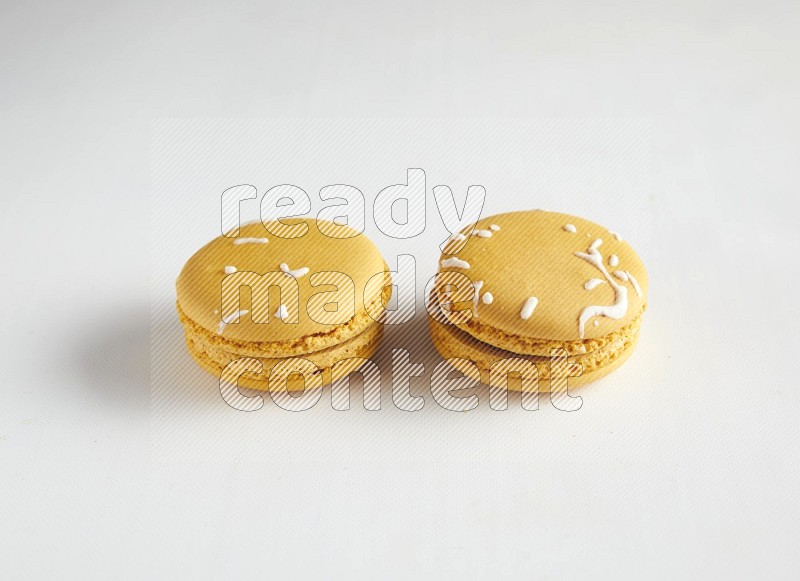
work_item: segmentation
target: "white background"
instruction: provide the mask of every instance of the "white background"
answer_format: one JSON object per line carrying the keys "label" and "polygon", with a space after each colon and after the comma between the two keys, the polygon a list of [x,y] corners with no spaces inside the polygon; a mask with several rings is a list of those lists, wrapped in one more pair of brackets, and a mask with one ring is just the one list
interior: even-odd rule
{"label": "white background", "polygon": [[[798,7],[788,3],[683,2],[648,6],[643,2],[457,3],[140,3],[130,8],[103,2],[72,4],[4,2],[0,22],[2,235],[5,251],[2,297],[7,319],[1,353],[6,372],[0,404],[0,573],[4,577],[158,578],[247,576],[341,578],[418,577],[521,578],[792,578],[798,569],[798,461],[795,366],[798,272],[795,168],[798,154]],[[584,406],[570,415],[544,403],[539,411],[447,413],[429,399],[420,413],[400,413],[385,395],[381,412],[333,412],[326,397],[312,411],[293,415],[270,404],[249,416],[229,409],[178,344],[162,341],[172,378],[150,371],[151,309],[155,337],[181,339],[174,320],[162,316],[180,263],[217,231],[219,193],[237,183],[301,185],[315,199],[320,186],[340,182],[358,186],[370,200],[380,188],[403,181],[407,167],[423,167],[432,185],[448,184],[460,197],[473,182],[487,187],[487,213],[533,206],[576,213],[618,230],[637,247],[651,275],[650,305],[638,351],[616,374],[583,390]],[[301,133],[264,134],[271,121],[153,122],[166,117],[295,118],[284,126],[323,128],[328,143],[312,143]],[[422,277],[435,269],[436,245],[444,232],[435,214],[429,214],[430,231],[408,243]],[[388,261],[408,247],[375,236]],[[386,338],[401,343],[422,330],[413,326]],[[373,119],[308,122],[308,117]],[[174,224],[172,236],[157,226]]]}

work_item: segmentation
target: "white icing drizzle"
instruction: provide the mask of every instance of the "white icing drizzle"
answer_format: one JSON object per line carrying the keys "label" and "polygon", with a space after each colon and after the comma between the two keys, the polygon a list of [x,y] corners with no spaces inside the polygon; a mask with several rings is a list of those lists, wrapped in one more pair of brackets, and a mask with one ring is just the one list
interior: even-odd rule
{"label": "white icing drizzle", "polygon": [[476,318],[478,314],[478,307],[480,295],[480,291],[484,284],[484,281],[477,281],[473,283],[474,291],[473,301],[474,311]]}
{"label": "white icing drizzle", "polygon": [[233,244],[237,245],[250,243],[257,244],[264,244],[268,243],[268,238],[254,238],[238,238],[233,241]]}
{"label": "white icing drizzle", "polygon": [[599,326],[600,323],[598,319],[595,319],[594,324],[595,327]]}
{"label": "white icing drizzle", "polygon": [[454,268],[469,269],[470,265],[469,263],[456,257],[451,257],[441,261],[441,266],[445,268]]}
{"label": "white icing drizzle", "polygon": [[611,305],[595,305],[585,307],[580,314],[579,319],[579,335],[582,340],[585,334],[585,325],[588,320],[597,316],[604,316],[613,319],[619,319],[625,316],[628,307],[627,288],[616,283],[606,269],[603,263],[603,258],[598,249],[603,240],[595,240],[589,248],[586,253],[576,252],[576,256],[585,260],[591,264],[601,272],[607,281],[615,291],[615,302]]}
{"label": "white icing drizzle", "polygon": [[628,271],[626,271],[629,280],[633,286],[635,291],[636,292],[638,297],[641,297],[642,295],[641,289],[635,277]]}
{"label": "white icing drizzle", "polygon": [[493,231],[498,231],[502,228],[496,224],[492,224],[488,227]]}
{"label": "white icing drizzle", "polygon": [[621,242],[622,241],[622,237],[616,232],[611,231],[610,233],[616,240]]}
{"label": "white icing drizzle", "polygon": [[563,226],[563,230],[567,232],[574,233],[578,232],[577,231],[576,227],[572,224],[567,224]]}
{"label": "white icing drizzle", "polygon": [[281,304],[277,310],[274,316],[277,318],[281,319],[283,322],[288,316],[288,311],[285,305]]}
{"label": "white icing drizzle", "polygon": [[477,236],[484,238],[488,238],[492,236],[492,232],[490,230],[480,229],[479,230],[475,230],[472,234],[472,235]]}
{"label": "white icing drizzle", "polygon": [[609,258],[608,262],[611,267],[615,267],[618,266],[619,262],[619,257],[618,259],[617,255],[612,254]]}
{"label": "white icing drizzle", "polygon": [[594,278],[587,281],[584,285],[585,290],[589,291],[592,290],[598,286],[602,284],[605,284],[605,281],[601,279]]}
{"label": "white icing drizzle", "polygon": [[218,326],[217,334],[221,335],[227,325],[238,321],[241,315],[247,314],[250,311],[246,310],[240,310],[223,317]]}
{"label": "white icing drizzle", "polygon": [[227,274],[232,274],[236,272],[237,272],[237,268],[233,266],[225,266],[224,269],[224,273]]}
{"label": "white icing drizzle", "polygon": [[617,270],[613,272],[614,276],[615,276],[619,279],[626,282],[628,281],[628,277],[626,273],[627,272]]}
{"label": "white icing drizzle", "polygon": [[487,292],[483,294],[482,301],[485,304],[491,304],[494,300],[494,298],[491,292]]}
{"label": "white icing drizzle", "polygon": [[535,297],[529,297],[524,303],[522,308],[520,312],[520,318],[524,320],[528,320],[531,316],[533,314],[534,310],[538,304],[538,299]]}
{"label": "white icing drizzle", "polygon": [[281,263],[280,266],[281,270],[286,274],[295,278],[298,278],[303,276],[309,272],[309,267],[302,267],[298,269],[293,270],[289,269],[288,265],[285,263]]}

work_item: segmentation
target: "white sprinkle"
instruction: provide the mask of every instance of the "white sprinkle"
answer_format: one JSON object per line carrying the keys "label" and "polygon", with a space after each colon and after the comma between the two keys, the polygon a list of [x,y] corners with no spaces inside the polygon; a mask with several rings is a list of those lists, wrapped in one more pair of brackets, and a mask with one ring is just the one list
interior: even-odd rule
{"label": "white sprinkle", "polygon": [[524,320],[528,320],[533,313],[538,303],[538,299],[535,297],[529,297],[525,302],[520,312],[520,318]]}
{"label": "white sprinkle", "polygon": [[594,326],[598,327],[600,323],[599,320],[595,320],[594,322]]}
{"label": "white sprinkle", "polygon": [[264,244],[268,243],[268,238],[238,238],[233,241],[233,244],[237,245],[249,243],[258,244]]}
{"label": "white sprinkle", "polygon": [[495,224],[492,224],[488,227],[493,231],[499,231],[500,229],[500,227],[499,226]]}
{"label": "white sprinkle", "polygon": [[280,319],[285,322],[285,319],[289,316],[288,311],[285,305],[281,304],[277,310],[274,316]]}
{"label": "white sprinkle", "polygon": [[602,239],[597,239],[590,245],[590,249],[595,250],[602,244]]}
{"label": "white sprinkle", "polygon": [[601,279],[594,278],[587,281],[584,286],[585,290],[589,291],[592,290],[598,286],[602,284],[605,284],[605,281]]}
{"label": "white sprinkle", "polygon": [[619,257],[618,259],[617,255],[612,254],[609,258],[608,262],[610,266],[614,267],[618,266],[619,262]]}
{"label": "white sprinkle", "polygon": [[632,274],[628,271],[626,271],[626,275],[627,275],[634,288],[634,289],[639,297],[643,296],[642,295],[641,289],[638,283],[638,282]]}
{"label": "white sprinkle", "polygon": [[469,263],[456,257],[450,257],[452,258],[445,259],[441,261],[441,266],[445,268],[454,268],[469,269],[470,265]]}
{"label": "white sprinkle", "polygon": [[472,233],[474,236],[478,236],[483,238],[487,238],[492,236],[492,232],[490,230],[486,230],[478,229],[480,230],[476,230]]}
{"label": "white sprinkle", "polygon": [[280,266],[281,270],[286,274],[295,278],[298,278],[303,276],[309,272],[309,267],[302,267],[298,269],[293,270],[289,269],[288,265],[285,263],[281,263]]}
{"label": "white sprinkle", "polygon": [[219,314],[219,309],[215,309],[214,312],[214,314]]}
{"label": "white sprinkle", "polygon": [[622,241],[622,238],[618,233],[614,232],[610,232],[611,235],[618,241]]}
{"label": "white sprinkle", "polygon": [[494,298],[492,294],[493,293],[487,292],[483,294],[482,301],[485,304],[492,304]]}
{"label": "white sprinkle", "polygon": [[452,234],[449,239],[449,241],[462,241],[466,239],[466,236],[459,232]]}
{"label": "white sprinkle", "polygon": [[223,317],[219,325],[217,333],[221,335],[227,325],[238,321],[241,315],[243,315],[249,312],[248,310],[240,310]]}
{"label": "white sprinkle", "polygon": [[617,270],[613,272],[613,275],[617,277],[619,279],[623,281],[629,281],[628,276],[626,272]]}
{"label": "white sprinkle", "polygon": [[567,225],[563,226],[563,230],[564,230],[571,233],[576,233],[577,231],[576,227],[572,224],[565,224]]}
{"label": "white sprinkle", "polygon": [[225,266],[224,269],[224,273],[227,274],[231,274],[237,272],[237,268],[233,266]]}

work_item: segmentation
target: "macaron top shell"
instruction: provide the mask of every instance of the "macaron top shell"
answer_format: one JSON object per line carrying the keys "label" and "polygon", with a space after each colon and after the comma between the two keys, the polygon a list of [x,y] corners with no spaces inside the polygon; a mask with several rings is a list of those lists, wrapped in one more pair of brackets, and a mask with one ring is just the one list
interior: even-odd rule
{"label": "macaron top shell", "polygon": [[[270,234],[261,223],[242,225],[238,237],[220,236],[207,244],[189,259],[176,282],[178,306],[185,315],[203,328],[228,340],[254,342],[290,342],[315,335],[328,336],[344,325],[349,327],[348,334],[359,332],[374,322],[375,316],[384,310],[381,294],[390,282],[388,269],[379,251],[367,237],[345,226],[306,218],[282,219],[282,224],[292,225],[304,223],[309,227],[305,235],[295,238],[284,238]],[[222,288],[224,278],[249,272],[294,278],[297,283],[297,301],[290,302],[275,288],[260,293],[241,287],[239,311],[223,312]],[[346,321],[328,322],[308,307],[315,294],[317,303],[327,303],[323,310],[349,314]],[[252,321],[257,308],[260,322]]]}
{"label": "macaron top shell", "polygon": [[[461,233],[467,237],[466,241],[451,240],[440,259],[440,271],[454,271],[464,273],[479,289],[473,308],[473,319],[458,325],[465,329],[490,328],[508,336],[561,341],[584,341],[606,336],[624,327],[640,316],[646,304],[648,285],[647,272],[634,249],[617,234],[588,220],[565,214],[534,210],[495,215],[480,220],[471,234],[466,230]],[[455,252],[460,243],[463,247]]]}

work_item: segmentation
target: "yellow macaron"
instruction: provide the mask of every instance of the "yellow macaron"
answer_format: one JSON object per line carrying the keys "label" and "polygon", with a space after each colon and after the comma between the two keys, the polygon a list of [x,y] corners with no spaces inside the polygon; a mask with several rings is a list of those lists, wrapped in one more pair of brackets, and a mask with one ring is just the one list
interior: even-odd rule
{"label": "yellow macaron", "polygon": [[243,225],[236,237],[220,236],[203,247],[188,260],[177,280],[177,308],[190,354],[203,368],[219,377],[229,365],[245,358],[255,359],[259,363],[238,377],[239,384],[256,389],[303,389],[307,382],[299,373],[304,372],[315,376],[315,384],[326,384],[349,373],[376,351],[384,327],[380,321],[391,293],[391,277],[380,252],[368,238],[346,226],[314,219],[282,219],[280,228],[272,227],[269,231],[280,231],[285,225],[294,226],[293,235],[305,231],[302,235],[291,238],[271,235],[262,223]]}
{"label": "yellow macaron", "polygon": [[630,354],[638,338],[642,316],[647,304],[648,279],[646,270],[633,248],[618,234],[585,219],[565,214],[535,210],[502,214],[481,219],[472,231],[466,230],[452,237],[445,246],[436,281],[429,298],[431,335],[437,350],[447,359],[459,358],[469,360],[477,366],[485,383],[495,384],[492,368],[502,369],[502,360],[523,359],[536,365],[540,390],[547,391],[551,370],[551,357],[557,353],[566,354],[571,375],[568,385],[577,386],[602,377],[620,365]]}

